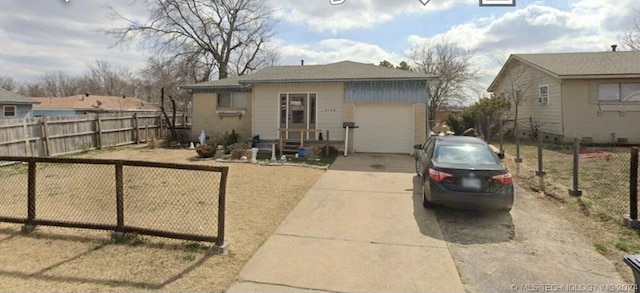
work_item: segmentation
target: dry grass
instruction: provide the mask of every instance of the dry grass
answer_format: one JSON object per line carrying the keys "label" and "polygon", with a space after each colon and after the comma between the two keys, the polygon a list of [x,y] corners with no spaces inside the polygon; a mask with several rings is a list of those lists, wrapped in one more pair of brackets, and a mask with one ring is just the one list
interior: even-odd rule
{"label": "dry grass", "polygon": [[[225,254],[214,254],[210,244],[180,241],[161,238],[133,236],[116,243],[110,241],[109,232],[74,229],[41,227],[26,237],[19,232],[20,225],[0,223],[0,285],[1,291],[223,291],[234,282],[241,268],[325,171],[315,169],[292,167],[270,167],[247,164],[230,164],[227,192],[227,210],[226,241],[231,245]],[[205,222],[196,221],[205,225],[184,226],[194,222],[194,217],[206,217],[217,208],[210,200],[216,194],[206,193],[204,197],[198,191],[216,191],[217,185],[203,186],[207,179],[189,171],[167,174],[146,170],[129,170],[125,169],[125,214],[125,219],[140,225],[149,225],[153,228],[200,230],[200,226],[212,227]],[[66,220],[76,220],[80,217],[86,217],[93,222],[101,223],[115,220],[115,191],[111,184],[102,185],[101,181],[114,182],[103,176],[113,176],[111,170],[98,168],[87,171],[80,166],[51,166],[38,169],[38,217],[61,217]],[[117,151],[88,153],[84,157],[142,160],[179,163],[222,165],[211,161],[189,161],[196,151],[158,149],[152,150],[136,147],[126,147]],[[0,193],[15,195],[2,198],[2,215],[23,216],[26,212],[26,183],[24,166],[16,165],[0,168],[0,175],[5,179],[0,186]]]}
{"label": "dry grass", "polygon": [[[622,213],[628,213],[630,153],[629,148],[601,147],[586,147],[581,149],[582,154],[579,161],[579,183],[578,187],[583,193],[583,197],[588,200],[588,204],[609,214],[616,219],[621,219]],[[543,168],[546,173],[545,182],[562,185],[568,188],[573,186],[573,158],[572,151],[568,145],[545,145],[543,152]],[[526,177],[531,177],[537,168],[538,161],[537,146],[533,145],[521,145],[520,151],[521,157],[527,166],[531,167],[534,170],[521,174]],[[515,144],[505,144],[505,151],[515,156]],[[540,189],[536,176],[535,181]]]}
{"label": "dry grass", "polygon": [[[631,269],[623,262],[623,255],[640,253],[640,233],[636,230],[627,228],[622,225],[622,212],[628,212],[629,180],[629,148],[612,148],[600,149],[611,153],[610,157],[584,158],[580,160],[579,189],[583,191],[583,196],[579,197],[570,196],[568,191],[572,186],[572,173],[573,159],[569,145],[565,147],[552,145],[543,150],[543,164],[546,175],[544,179],[544,195],[549,199],[546,203],[550,211],[564,219],[572,222],[577,230],[593,243],[594,249],[609,258],[614,264],[623,278],[630,282],[634,281]],[[537,169],[537,147],[533,145],[520,145],[520,154],[523,162],[520,166],[520,172],[517,178],[519,184],[537,191],[540,190],[539,178],[534,174]],[[516,153],[514,144],[505,144],[504,148],[507,155],[504,161],[511,171],[515,174],[516,166],[513,160]]]}

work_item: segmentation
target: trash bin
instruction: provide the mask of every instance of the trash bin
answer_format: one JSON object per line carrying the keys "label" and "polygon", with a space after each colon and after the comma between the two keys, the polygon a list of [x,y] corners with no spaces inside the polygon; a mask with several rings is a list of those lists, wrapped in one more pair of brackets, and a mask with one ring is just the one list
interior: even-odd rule
{"label": "trash bin", "polygon": [[303,158],[307,156],[307,152],[305,148],[299,148],[298,151],[298,156],[299,158]]}
{"label": "trash bin", "polygon": [[640,281],[640,255],[625,255],[624,258],[625,263],[632,269],[636,285],[635,292],[640,292],[638,289],[640,286],[639,287]]}
{"label": "trash bin", "polygon": [[252,148],[256,148],[260,142],[260,136],[258,135],[254,136],[253,135],[252,144]]}

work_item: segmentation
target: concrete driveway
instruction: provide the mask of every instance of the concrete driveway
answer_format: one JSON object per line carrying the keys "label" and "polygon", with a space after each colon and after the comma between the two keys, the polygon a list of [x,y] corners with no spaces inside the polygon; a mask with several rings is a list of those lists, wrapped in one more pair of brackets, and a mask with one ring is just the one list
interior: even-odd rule
{"label": "concrete driveway", "polygon": [[559,292],[573,292],[581,288],[590,292],[612,292],[611,288],[633,288],[619,276],[611,262],[595,250],[569,223],[549,213],[541,202],[543,198],[516,186],[516,199],[512,213],[476,212],[443,208],[423,209],[421,199],[420,178],[413,173],[414,162],[412,157],[405,155],[368,155],[356,154],[336,161],[240,272],[239,280],[227,291],[232,292],[272,292],[303,291],[355,292],[517,292],[552,290]]}
{"label": "concrete driveway", "polygon": [[358,154],[338,159],[241,271],[238,281],[227,292],[249,292],[318,291],[343,292],[465,292],[462,283],[434,213],[423,209],[415,210],[413,158],[407,155],[371,155]]}

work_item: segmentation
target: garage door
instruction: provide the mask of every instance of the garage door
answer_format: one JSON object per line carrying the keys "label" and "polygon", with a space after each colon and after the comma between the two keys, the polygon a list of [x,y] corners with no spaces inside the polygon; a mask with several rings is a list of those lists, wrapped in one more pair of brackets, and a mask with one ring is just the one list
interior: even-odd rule
{"label": "garage door", "polygon": [[356,152],[391,153],[411,153],[414,142],[413,104],[356,104],[355,122],[358,127],[354,132],[355,148]]}

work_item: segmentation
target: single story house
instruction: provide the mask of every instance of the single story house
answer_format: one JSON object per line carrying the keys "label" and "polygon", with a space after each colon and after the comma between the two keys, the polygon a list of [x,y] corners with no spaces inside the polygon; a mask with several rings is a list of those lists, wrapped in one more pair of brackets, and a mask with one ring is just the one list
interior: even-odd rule
{"label": "single story house", "polygon": [[[522,54],[511,55],[487,90],[497,96],[502,95],[509,98],[519,97],[518,123],[518,135],[528,136],[531,129],[529,121],[538,127],[538,131],[547,140],[570,142],[576,137],[581,137],[583,141],[597,143],[625,143],[636,144],[640,143],[640,51],[618,52],[613,45],[613,51],[576,53]],[[514,118],[514,105],[510,117]]]}
{"label": "single story house", "polygon": [[155,112],[159,111],[159,106],[137,98],[131,97],[105,96],[91,95],[80,95],[64,97],[33,97],[32,99],[40,103],[33,106],[33,116],[69,116],[90,114],[99,113],[128,112]]}
{"label": "single story house", "polygon": [[0,119],[21,118],[30,118],[32,115],[32,106],[38,102],[26,96],[12,92],[2,88],[0,88],[0,108],[3,112],[0,112]]}
{"label": "single story house", "polygon": [[[299,141],[301,133],[305,141],[315,141],[326,140],[328,130],[330,142],[338,147],[347,145],[347,152],[410,153],[414,144],[423,143],[426,137],[426,109],[427,101],[426,86],[428,81],[437,78],[415,72],[347,61],[323,65],[274,66],[263,68],[249,75],[182,86],[193,94],[192,106],[193,110],[192,129],[194,138],[203,130],[208,134],[217,134],[234,131],[239,134],[242,140],[258,135],[262,141],[277,142],[280,138]],[[349,125],[358,127],[349,129],[348,139],[346,128]]]}

